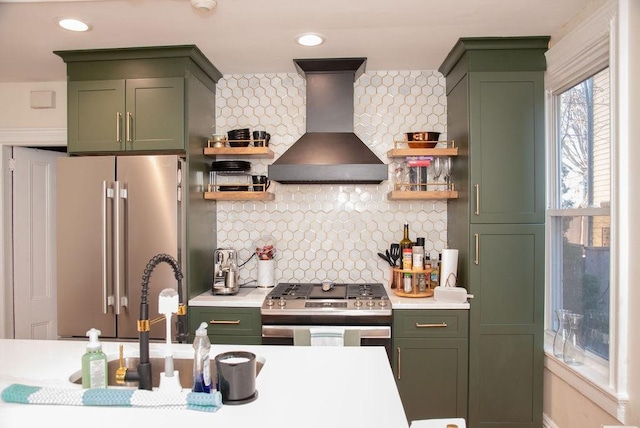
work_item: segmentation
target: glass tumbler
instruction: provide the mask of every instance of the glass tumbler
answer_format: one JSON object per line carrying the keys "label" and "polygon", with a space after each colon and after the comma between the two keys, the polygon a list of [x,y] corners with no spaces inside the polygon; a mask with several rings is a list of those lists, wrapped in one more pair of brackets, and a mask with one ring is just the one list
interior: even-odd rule
{"label": "glass tumbler", "polygon": [[581,323],[584,315],[572,313],[568,315],[570,330],[569,335],[566,340],[563,350],[563,359],[566,364],[573,365],[582,365],[584,362],[585,354],[585,350],[581,335]]}
{"label": "glass tumbler", "polygon": [[570,328],[569,323],[569,315],[572,313],[568,310],[564,309],[557,309],[556,314],[558,323],[556,332],[553,343],[553,350],[554,356],[559,358],[563,358],[563,350],[566,340],[569,335]]}

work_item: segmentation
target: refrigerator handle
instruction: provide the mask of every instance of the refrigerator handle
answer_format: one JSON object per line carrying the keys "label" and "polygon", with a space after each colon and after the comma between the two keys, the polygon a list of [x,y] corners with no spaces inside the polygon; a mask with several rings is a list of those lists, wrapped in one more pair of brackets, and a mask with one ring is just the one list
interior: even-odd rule
{"label": "refrigerator handle", "polygon": [[121,289],[121,271],[122,273],[121,264],[121,235],[120,210],[121,212],[120,203],[120,182],[115,181],[114,186],[114,213],[113,217],[114,231],[115,240],[114,238],[114,279],[115,301],[115,314],[120,315]]}
{"label": "refrigerator handle", "polygon": [[107,207],[108,199],[113,197],[114,193],[112,188],[107,187],[107,182],[103,180],[102,185],[102,239],[102,312],[107,315],[108,311],[108,307],[114,305],[114,296],[109,294],[108,281],[108,240],[107,217]]}
{"label": "refrigerator handle", "polygon": [[126,188],[121,187],[121,183],[116,180],[115,186],[114,221],[114,233],[117,238],[114,247],[115,272],[115,285],[114,285],[116,296],[116,314],[120,315],[120,308],[128,308],[128,295],[124,287],[125,282],[124,276],[125,268],[122,264],[123,259],[121,254],[126,244],[123,240],[121,230],[122,225],[121,222],[122,215],[121,214],[123,210],[121,200],[127,198],[127,192]]}

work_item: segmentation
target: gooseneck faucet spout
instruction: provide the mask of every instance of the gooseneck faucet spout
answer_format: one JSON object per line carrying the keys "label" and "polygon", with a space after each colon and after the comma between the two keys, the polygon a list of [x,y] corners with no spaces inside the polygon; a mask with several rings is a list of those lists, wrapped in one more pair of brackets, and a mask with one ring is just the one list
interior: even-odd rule
{"label": "gooseneck faucet spout", "polygon": [[177,332],[176,339],[179,343],[187,342],[188,336],[186,318],[186,309],[182,287],[182,281],[183,275],[177,262],[173,257],[167,254],[158,254],[149,261],[144,271],[142,279],[142,291],[140,307],[140,316],[138,322],[138,328],[140,340],[140,350],[139,363],[137,368],[137,372],[126,370],[119,376],[123,382],[137,381],[139,389],[152,390],[152,382],[151,365],[149,355],[149,334],[151,322],[149,318],[148,291],[150,276],[157,265],[163,262],[167,263],[172,267],[177,283],[179,306],[177,314],[176,328]]}

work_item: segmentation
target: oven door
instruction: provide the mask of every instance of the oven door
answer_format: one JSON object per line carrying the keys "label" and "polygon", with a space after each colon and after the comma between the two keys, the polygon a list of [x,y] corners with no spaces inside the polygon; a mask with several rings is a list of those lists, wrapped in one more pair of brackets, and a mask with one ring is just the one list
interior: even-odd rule
{"label": "oven door", "polygon": [[[336,326],[332,325],[331,327],[350,329],[356,329],[360,331],[361,342],[361,346],[384,346],[390,358],[391,352],[391,326]],[[320,327],[317,325],[262,325],[262,345],[293,345],[294,330],[299,329],[307,329]]]}

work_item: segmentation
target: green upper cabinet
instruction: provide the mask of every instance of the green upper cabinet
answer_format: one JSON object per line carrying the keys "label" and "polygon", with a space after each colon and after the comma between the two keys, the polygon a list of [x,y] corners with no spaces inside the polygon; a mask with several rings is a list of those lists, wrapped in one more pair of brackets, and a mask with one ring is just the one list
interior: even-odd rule
{"label": "green upper cabinet", "polygon": [[447,132],[449,139],[455,140],[459,150],[459,156],[453,158],[454,165],[452,181],[457,182],[461,198],[457,201],[450,201],[450,208],[469,211],[465,215],[470,223],[544,223],[545,208],[544,153],[544,81],[546,37],[517,38],[461,39],[439,69],[446,76],[449,117],[455,117],[455,121],[449,120]]}
{"label": "green upper cabinet", "polygon": [[67,62],[68,82],[68,152],[78,154],[132,152],[139,153],[160,151],[169,152],[183,152],[188,150],[189,122],[193,113],[201,116],[201,112],[189,112],[190,94],[203,89],[215,93],[215,83],[222,76],[194,45],[161,47],[113,49],[55,52]]}
{"label": "green upper cabinet", "polygon": [[68,143],[70,152],[154,151],[159,150],[179,150],[184,148],[185,123],[184,118],[184,78],[149,78],[142,79],[95,81],[69,81],[68,92]]}
{"label": "green upper cabinet", "polygon": [[181,149],[185,147],[185,129],[184,78],[150,78],[148,79],[134,79],[126,81],[126,97],[125,134],[126,150],[142,151],[147,150],[162,150]]}
{"label": "green upper cabinet", "polygon": [[543,72],[477,72],[469,77],[470,139],[469,143],[470,183],[473,199],[471,218],[472,223],[536,223],[544,220],[544,100]]}

